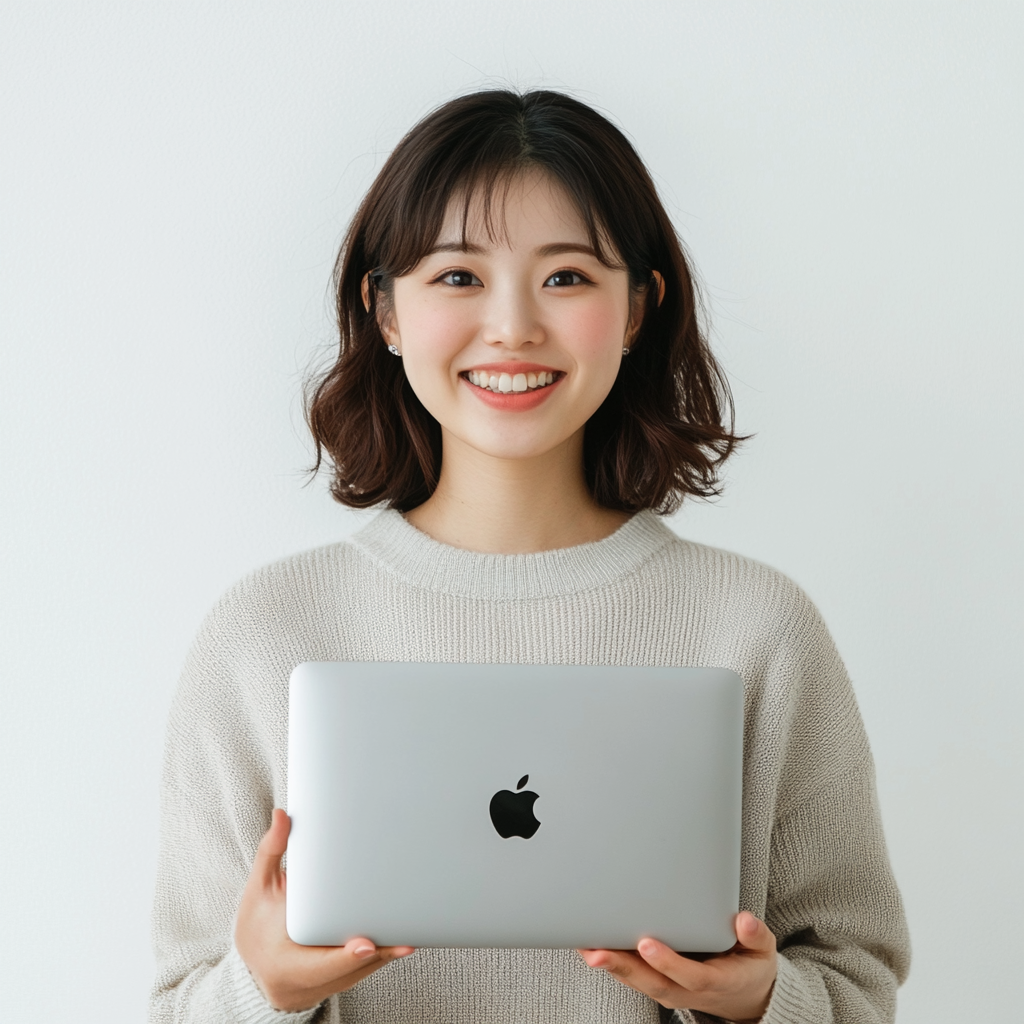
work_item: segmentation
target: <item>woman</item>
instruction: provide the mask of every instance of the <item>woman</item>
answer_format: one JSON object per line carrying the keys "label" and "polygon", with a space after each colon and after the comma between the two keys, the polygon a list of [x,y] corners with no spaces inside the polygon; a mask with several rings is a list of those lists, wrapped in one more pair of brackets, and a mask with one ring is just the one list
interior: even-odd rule
{"label": "woman", "polygon": [[[403,139],[368,192],[348,232],[336,269],[340,355],[310,395],[309,420],[321,459],[331,460],[334,496],[346,506],[386,508],[348,542],[300,555],[258,572],[233,588],[208,617],[190,654],[171,716],[164,776],[163,829],[155,917],[159,970],[152,1019],[164,1021],[656,1021],[669,1018],[783,1022],[889,1021],[909,957],[902,907],[888,864],[876,805],[870,753],[846,673],[817,611],[793,583],[767,566],[679,539],[657,519],[687,496],[715,494],[718,469],[735,447],[727,388],[700,331],[691,279],[680,245],[639,157],[622,134],[595,111],[561,94],[493,92],[456,99],[428,116]],[[746,688],[741,906],[733,950],[698,962],[647,938],[633,951],[379,949],[364,937],[335,949],[296,947],[284,929],[287,680],[294,665],[305,660],[379,660],[728,666],[742,675]]]}

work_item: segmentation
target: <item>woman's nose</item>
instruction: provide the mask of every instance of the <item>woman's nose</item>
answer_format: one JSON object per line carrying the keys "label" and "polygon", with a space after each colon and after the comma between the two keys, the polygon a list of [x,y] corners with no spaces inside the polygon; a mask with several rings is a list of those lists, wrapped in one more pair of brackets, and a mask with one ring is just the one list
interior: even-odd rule
{"label": "woman's nose", "polygon": [[489,344],[502,345],[511,349],[517,349],[527,344],[540,344],[544,339],[545,335],[537,306],[526,288],[513,286],[494,288],[487,304],[483,327],[483,340]]}

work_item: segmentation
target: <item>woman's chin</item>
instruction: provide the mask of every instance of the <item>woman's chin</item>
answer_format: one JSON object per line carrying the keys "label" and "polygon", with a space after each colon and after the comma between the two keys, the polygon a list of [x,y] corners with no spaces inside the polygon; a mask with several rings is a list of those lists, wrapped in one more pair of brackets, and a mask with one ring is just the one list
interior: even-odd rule
{"label": "woman's chin", "polygon": [[526,434],[521,430],[496,432],[481,425],[480,429],[464,428],[457,432],[445,431],[447,452],[450,457],[453,453],[451,449],[453,440],[459,448],[471,450],[476,458],[482,457],[502,464],[515,463],[527,464],[564,457],[565,444],[570,439],[561,432],[556,436],[541,436]]}

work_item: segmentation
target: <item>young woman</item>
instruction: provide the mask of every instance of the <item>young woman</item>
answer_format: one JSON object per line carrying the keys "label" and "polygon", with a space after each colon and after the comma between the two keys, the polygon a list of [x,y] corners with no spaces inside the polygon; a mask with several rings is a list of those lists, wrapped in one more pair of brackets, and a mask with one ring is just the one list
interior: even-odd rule
{"label": "young woman", "polygon": [[[885,853],[868,746],[845,669],[814,606],[788,578],[756,562],[679,539],[658,519],[688,495],[715,494],[717,471],[734,446],[728,390],[701,332],[691,278],[680,245],[643,164],[623,134],[589,107],[558,93],[494,91],[455,99],[425,118],[398,145],[362,203],[335,268],[341,352],[311,393],[308,413],[319,456],[331,462],[334,498],[351,507],[385,509],[348,541],[291,558],[256,573],[230,590],[207,618],[188,659],[171,715],[164,774],[161,853],[154,919],[160,971],[151,1006],[154,1021],[283,1022],[652,1022],[675,1019],[858,1024],[890,1020],[909,958],[903,912]],[[742,882],[734,949],[699,961],[645,938],[634,951],[381,949],[363,937],[335,950],[291,944],[284,927],[287,680],[294,665],[309,659],[728,666],[746,685]],[[623,873],[645,868],[609,864],[609,892]]]}

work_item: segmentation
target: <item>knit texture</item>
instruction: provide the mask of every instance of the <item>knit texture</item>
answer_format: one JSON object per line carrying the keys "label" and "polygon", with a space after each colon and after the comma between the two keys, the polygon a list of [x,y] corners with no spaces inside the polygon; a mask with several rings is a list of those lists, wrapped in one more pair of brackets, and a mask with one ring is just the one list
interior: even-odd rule
{"label": "knit texture", "polygon": [[[233,920],[254,855],[275,806],[286,806],[288,676],[297,663],[316,660],[723,666],[739,672],[746,686],[741,906],[768,922],[782,953],[766,1024],[870,1024],[894,1019],[896,987],[908,970],[909,946],[901,900],[890,871],[877,809],[871,755],[847,674],[817,610],[798,587],[779,572],[745,558],[680,539],[652,513],[638,513],[607,539],[577,547],[526,555],[487,555],[435,543],[394,511],[384,511],[348,541],[285,559],[244,579],[227,593],[206,618],[186,662],[169,720],[163,777],[161,840],[153,923],[158,972],[150,1006],[153,1023],[288,1024],[359,1022],[363,1024],[658,1024],[657,1004],[586,964],[573,950],[421,949],[308,1012],[285,1014],[267,1004],[232,944]],[[680,1011],[680,1022],[715,1019]]]}

